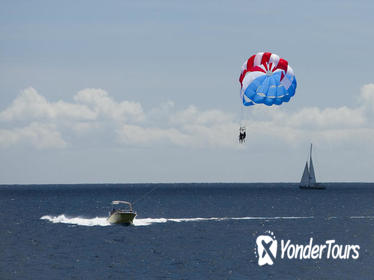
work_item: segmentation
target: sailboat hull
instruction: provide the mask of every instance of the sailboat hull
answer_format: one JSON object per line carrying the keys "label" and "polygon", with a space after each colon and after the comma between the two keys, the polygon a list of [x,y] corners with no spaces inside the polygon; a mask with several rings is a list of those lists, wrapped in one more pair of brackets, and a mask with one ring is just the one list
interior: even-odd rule
{"label": "sailboat hull", "polygon": [[318,185],[308,186],[299,186],[300,189],[315,190],[322,190],[326,189],[326,187],[322,185],[316,184]]}

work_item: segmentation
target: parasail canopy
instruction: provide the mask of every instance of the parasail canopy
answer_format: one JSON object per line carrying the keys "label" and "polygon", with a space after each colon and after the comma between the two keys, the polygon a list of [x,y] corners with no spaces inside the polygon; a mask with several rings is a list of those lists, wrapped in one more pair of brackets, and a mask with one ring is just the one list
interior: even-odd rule
{"label": "parasail canopy", "polygon": [[269,106],[276,105],[280,105],[284,102],[288,102],[295,93],[297,84],[293,69],[292,69],[287,60],[281,58],[277,55],[269,52],[259,52],[244,62],[239,80],[241,85],[241,98],[244,106],[249,106],[262,103]]}

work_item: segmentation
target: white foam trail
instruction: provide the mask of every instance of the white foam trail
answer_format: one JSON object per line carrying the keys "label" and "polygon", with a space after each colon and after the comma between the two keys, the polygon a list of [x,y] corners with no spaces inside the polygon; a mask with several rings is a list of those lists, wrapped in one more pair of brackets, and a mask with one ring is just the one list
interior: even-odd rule
{"label": "white foam trail", "polygon": [[285,219],[283,220],[301,219],[312,219],[315,217],[313,216],[287,216],[283,217],[279,216],[280,217],[247,217],[233,218],[229,218],[227,219],[240,220],[277,220],[281,219],[279,220]]}
{"label": "white foam trail", "polygon": [[134,225],[137,226],[146,226],[150,225],[154,223],[165,223],[170,219],[162,218],[145,218],[139,219],[135,218],[133,222]]}
{"label": "white foam trail", "polygon": [[73,218],[66,217],[63,213],[62,215],[56,216],[49,216],[47,215],[40,218],[40,219],[45,220],[47,220],[53,223],[59,223],[70,224],[86,226],[108,226],[111,224],[107,221],[106,217],[84,218],[80,217],[71,217]]}
{"label": "white foam trail", "polygon": [[374,219],[374,216],[352,216],[349,218],[354,219]]}
{"label": "white foam trail", "polygon": [[285,219],[283,220],[300,219],[311,219],[315,218],[313,216],[303,217],[298,217],[291,216],[287,217],[220,217],[198,218],[150,218],[138,219],[134,219],[134,225],[137,226],[146,226],[155,223],[178,222],[176,223],[183,222],[189,222],[210,221],[216,221],[237,220],[278,220]]}
{"label": "white foam trail", "polygon": [[[313,219],[313,216],[303,217],[298,217],[290,216],[288,217],[224,217],[192,218],[135,218],[133,222],[134,226],[146,226],[157,223],[178,222],[188,222],[211,221],[215,221],[238,220],[281,220],[304,219]],[[40,219],[49,221],[53,223],[61,223],[77,225],[86,226],[107,226],[112,225],[108,222],[106,217],[85,218],[79,217],[73,217],[69,218],[63,214],[58,216],[49,216],[47,215],[40,218]]]}

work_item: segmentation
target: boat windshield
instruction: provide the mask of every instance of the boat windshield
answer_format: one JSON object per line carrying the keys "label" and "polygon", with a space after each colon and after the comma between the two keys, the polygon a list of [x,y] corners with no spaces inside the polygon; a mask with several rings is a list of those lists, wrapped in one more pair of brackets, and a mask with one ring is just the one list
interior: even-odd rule
{"label": "boat windshield", "polygon": [[128,207],[130,212],[132,212],[132,204],[130,202],[124,201],[112,201],[112,205],[122,205],[120,204],[127,205]]}

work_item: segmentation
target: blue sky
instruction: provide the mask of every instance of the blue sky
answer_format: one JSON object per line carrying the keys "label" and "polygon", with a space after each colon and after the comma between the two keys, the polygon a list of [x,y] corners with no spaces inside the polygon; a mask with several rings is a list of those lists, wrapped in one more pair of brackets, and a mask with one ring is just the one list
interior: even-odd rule
{"label": "blue sky", "polygon": [[[309,143],[314,142],[317,179],[324,181],[373,181],[373,137],[374,84],[371,54],[374,4],[369,1],[319,1],[304,3],[296,1],[18,1],[2,1],[0,23],[0,183],[173,182],[240,182],[297,181],[301,175]],[[243,61],[258,51],[271,51],[287,59],[295,72],[298,83],[295,98],[280,108],[257,106],[245,114],[249,133],[246,145],[240,147],[235,141],[240,118],[240,106],[238,78]]]}

